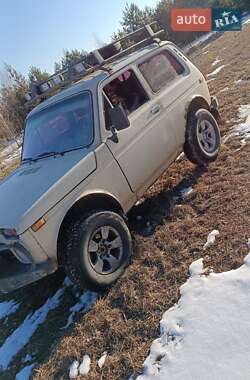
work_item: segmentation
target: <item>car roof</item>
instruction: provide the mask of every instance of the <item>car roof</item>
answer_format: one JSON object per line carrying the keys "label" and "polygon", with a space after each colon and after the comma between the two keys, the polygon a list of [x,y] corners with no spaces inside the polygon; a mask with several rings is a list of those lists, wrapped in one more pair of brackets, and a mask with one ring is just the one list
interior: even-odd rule
{"label": "car roof", "polygon": [[[119,58],[111,63],[107,64],[107,68],[112,70],[107,71],[101,70],[97,70],[81,79],[77,82],[72,84],[71,85],[45,100],[38,105],[28,114],[27,118],[40,111],[55,103],[64,99],[71,96],[87,90],[94,91],[95,89],[101,81],[118,71],[131,64],[148,53],[159,48],[159,43],[153,43],[149,45],[127,55]],[[161,47],[166,42],[160,44]]]}

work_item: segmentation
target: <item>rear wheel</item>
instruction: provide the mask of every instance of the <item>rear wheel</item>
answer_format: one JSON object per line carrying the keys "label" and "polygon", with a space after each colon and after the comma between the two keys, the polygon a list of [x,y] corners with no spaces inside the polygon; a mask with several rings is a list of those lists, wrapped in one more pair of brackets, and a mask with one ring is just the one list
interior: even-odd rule
{"label": "rear wheel", "polygon": [[95,212],[76,222],[68,229],[67,236],[65,240],[64,255],[63,264],[64,270],[71,280],[82,287],[96,290],[108,287],[117,280],[123,272],[129,261],[132,249],[132,244],[130,232],[125,222],[121,216],[113,212],[107,211]]}
{"label": "rear wheel", "polygon": [[188,116],[186,132],[186,140],[184,146],[184,151],[188,159],[192,162],[199,165],[206,165],[216,159],[218,155],[220,147],[220,131],[217,122],[213,116],[210,112],[204,109],[200,109],[195,113],[191,112]]}

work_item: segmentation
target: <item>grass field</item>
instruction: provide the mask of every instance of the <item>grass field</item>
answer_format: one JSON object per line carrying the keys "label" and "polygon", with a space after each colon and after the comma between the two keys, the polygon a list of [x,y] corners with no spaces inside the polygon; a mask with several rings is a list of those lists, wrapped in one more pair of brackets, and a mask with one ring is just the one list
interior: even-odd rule
{"label": "grass field", "polygon": [[[185,281],[188,275],[188,268],[192,261],[204,256],[204,265],[211,267],[217,272],[239,267],[247,251],[246,241],[250,236],[250,146],[249,141],[242,142],[241,136],[231,135],[232,128],[239,123],[238,109],[242,105],[250,104],[250,24],[244,26],[243,32],[229,32],[202,48],[197,49],[191,58],[206,76],[222,65],[225,65],[217,75],[209,76],[211,94],[218,97],[223,120],[221,130],[223,141],[220,156],[206,171],[197,168],[183,157],[176,161],[148,191],[140,204],[130,212],[129,223],[133,234],[134,254],[131,265],[127,269],[123,277],[106,293],[101,295],[88,313],[75,315],[75,323],[66,329],[61,329],[66,323],[72,306],[79,301],[78,290],[71,286],[66,286],[59,305],[49,312],[44,322],[40,325],[24,347],[19,351],[6,370],[0,374],[2,380],[12,380],[17,372],[25,366],[24,359],[27,354],[33,356],[26,363],[36,363],[32,378],[37,380],[52,379],[68,379],[68,368],[74,359],[80,360],[85,353],[89,354],[92,362],[89,374],[83,378],[89,380],[115,380],[126,379],[132,374],[139,374],[153,339],[159,336],[159,322],[163,313],[177,301],[179,296],[179,288]],[[9,336],[18,328],[28,314],[38,309],[62,287],[63,275],[55,274],[9,296],[1,297],[0,303],[14,298],[21,306],[3,322],[0,334],[0,347],[4,344]],[[220,234],[216,239],[216,243],[203,252],[203,246],[209,232],[214,229],[219,230]],[[97,361],[104,351],[109,353],[102,370],[97,365]],[[183,197],[183,189],[193,187],[189,195]],[[217,65],[211,66],[215,60],[220,60]]]}

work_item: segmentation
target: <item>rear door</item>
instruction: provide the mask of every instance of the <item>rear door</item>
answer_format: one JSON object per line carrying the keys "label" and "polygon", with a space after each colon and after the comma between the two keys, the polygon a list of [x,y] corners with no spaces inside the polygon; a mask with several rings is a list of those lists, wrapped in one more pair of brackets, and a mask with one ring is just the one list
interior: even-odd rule
{"label": "rear door", "polygon": [[[156,53],[150,55],[150,57],[146,59],[141,59],[138,65],[138,69],[148,85],[153,97],[154,101],[161,106],[161,114],[158,121],[165,137],[168,150],[168,155],[172,160],[178,154],[184,143],[186,122],[186,100],[188,92],[192,89],[193,85],[192,81],[189,78],[191,77],[189,68],[185,61],[178,56],[173,50],[164,47]],[[176,145],[172,144],[172,139],[174,135],[176,139]]]}
{"label": "rear door", "polygon": [[132,190],[137,193],[138,197],[142,195],[146,188],[150,186],[164,169],[169,161],[172,152],[176,146],[175,136],[171,131],[171,127],[170,123],[162,123],[162,105],[160,99],[153,99],[140,82],[135,72],[134,68],[131,67],[104,85],[103,89],[104,93],[106,128],[110,129],[110,121],[108,118],[108,108],[120,104],[124,107],[128,115],[130,122],[130,127],[124,130],[117,132],[117,141],[108,138],[106,143],[120,166],[130,185]]}

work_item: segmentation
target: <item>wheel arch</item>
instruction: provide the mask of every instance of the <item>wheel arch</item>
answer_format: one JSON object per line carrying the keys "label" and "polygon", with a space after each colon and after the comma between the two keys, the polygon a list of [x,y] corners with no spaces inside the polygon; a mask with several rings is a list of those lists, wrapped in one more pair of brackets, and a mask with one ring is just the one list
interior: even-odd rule
{"label": "wheel arch", "polygon": [[125,213],[122,206],[116,198],[112,195],[108,193],[97,192],[85,195],[74,203],[67,212],[62,221],[60,226],[58,235],[57,240],[57,253],[58,265],[61,266],[62,262],[62,258],[64,242],[63,238],[69,225],[79,218],[83,213],[87,213],[93,210],[101,209],[106,210],[113,211],[119,214],[124,217]]}
{"label": "wheel arch", "polygon": [[208,110],[208,111],[210,110],[210,106],[206,99],[203,97],[199,95],[195,95],[190,101],[187,106],[186,109],[186,120],[188,121],[189,114],[191,113],[195,113],[197,111],[202,108]]}

